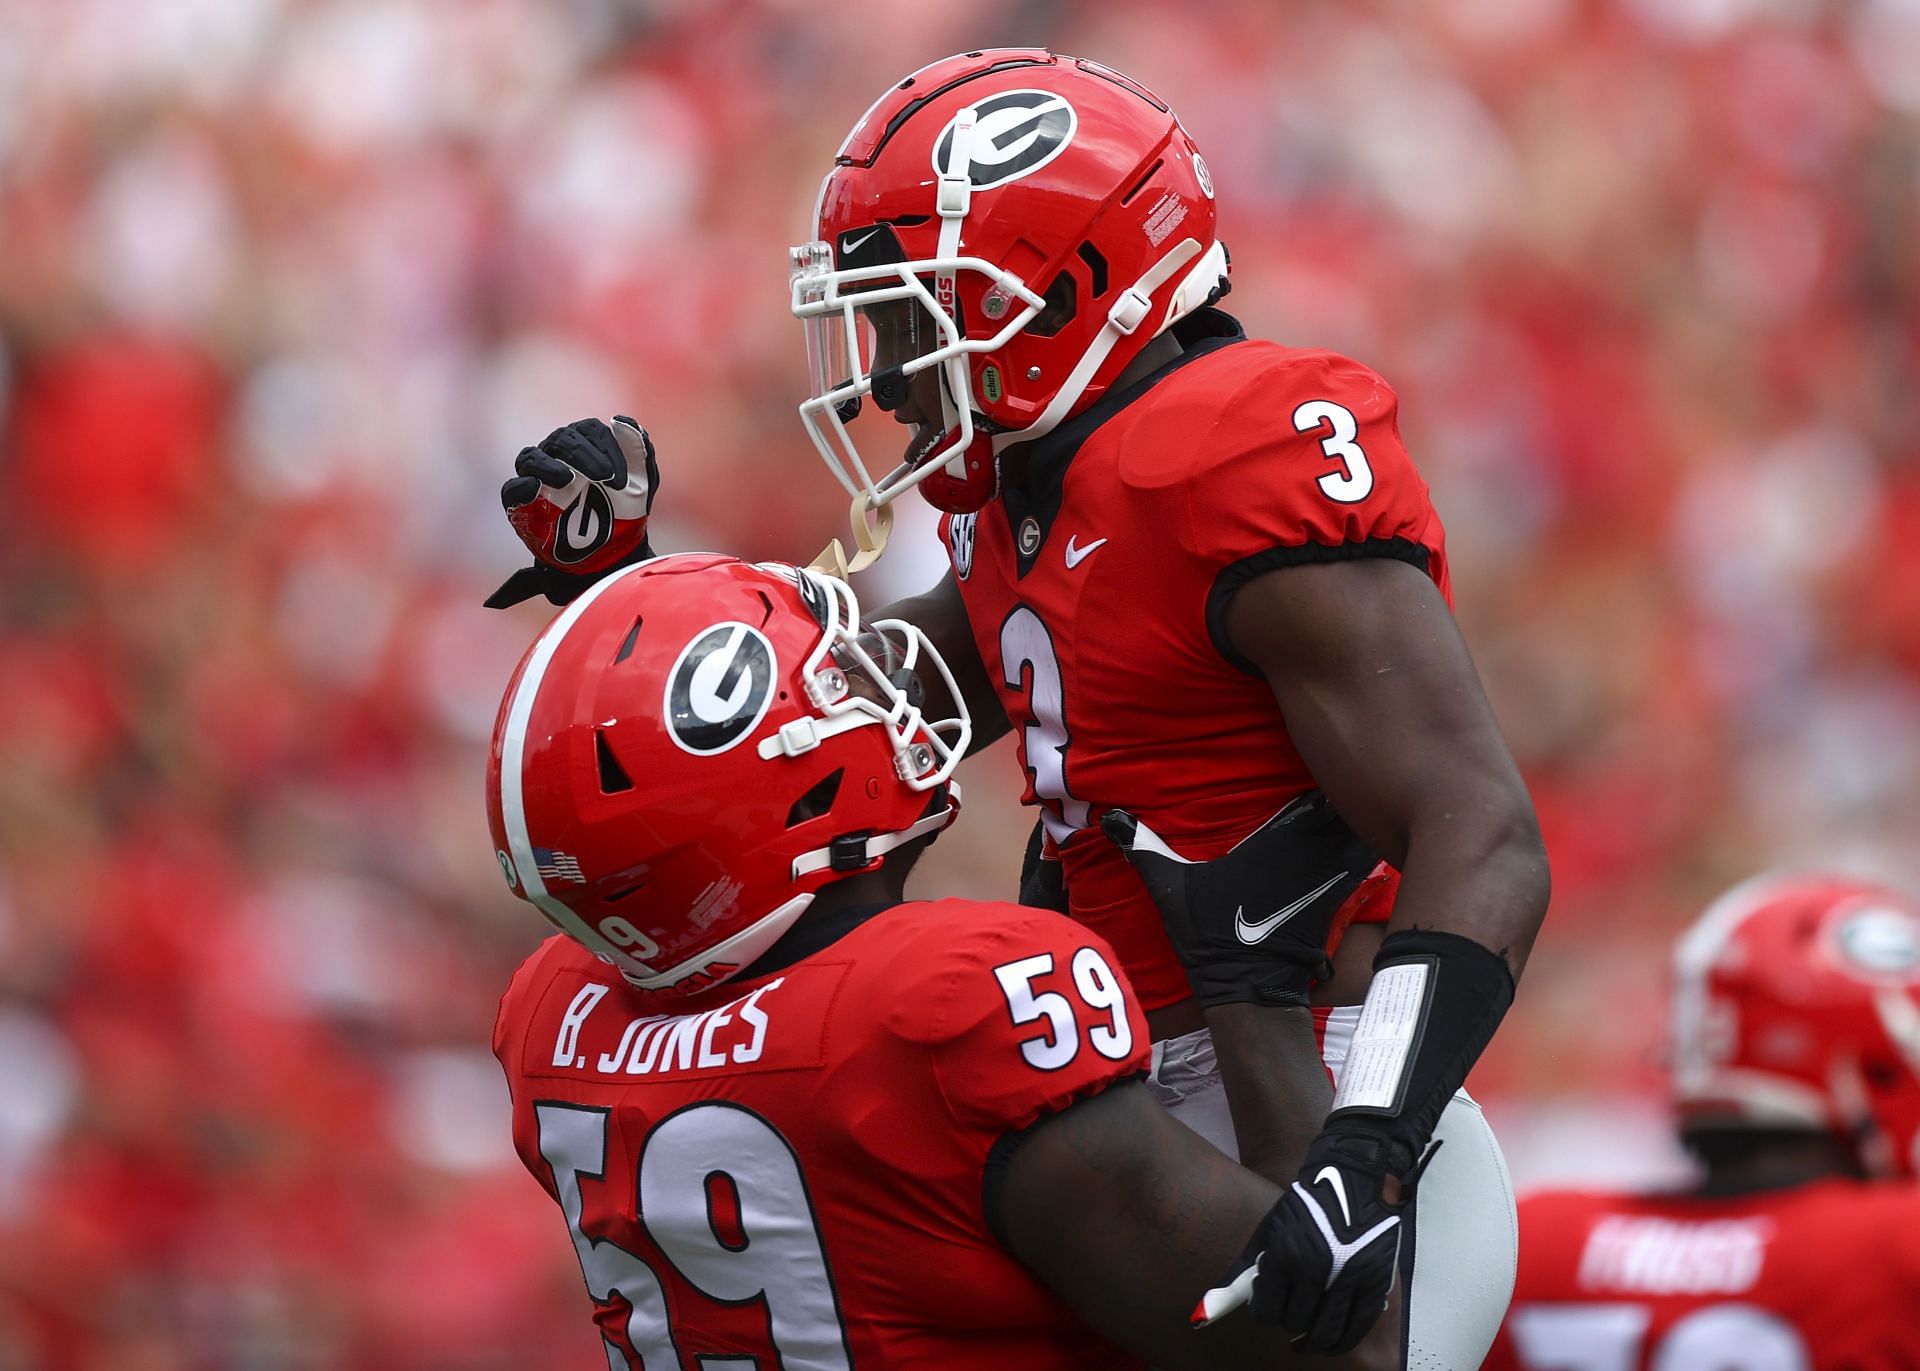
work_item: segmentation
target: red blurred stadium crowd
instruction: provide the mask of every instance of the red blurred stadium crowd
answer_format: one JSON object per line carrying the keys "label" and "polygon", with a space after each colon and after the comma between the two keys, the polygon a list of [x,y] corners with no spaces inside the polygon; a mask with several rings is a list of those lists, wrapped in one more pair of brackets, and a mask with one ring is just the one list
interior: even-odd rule
{"label": "red blurred stadium crowd", "polygon": [[[1406,435],[1450,528],[1461,617],[1538,802],[1555,868],[1555,908],[1510,1023],[1475,1079],[1522,1180],[1657,1171],[1663,965],[1671,934],[1720,886],[1763,865],[1820,860],[1920,885],[1920,10],[1909,0],[1533,0],[865,5],[843,0],[13,0],[0,11],[0,1371],[522,1367],[597,1364],[577,1271],[557,1214],[514,1164],[488,1032],[498,991],[545,927],[500,885],[481,811],[483,754],[500,688],[542,615],[478,605],[519,554],[493,496],[515,450],[568,418],[631,408],[654,430],[665,469],[656,544],[803,558],[834,532],[842,500],[797,426],[804,353],[784,305],[784,246],[803,238],[816,179],[878,82],[967,45],[1040,42],[1118,65],[1172,100],[1215,168],[1241,318],[1262,335],[1354,353],[1397,384]],[[1004,749],[969,764],[971,814],[922,867],[923,890],[1007,897],[1026,830]],[[866,588],[876,601],[934,574],[924,547]]]}

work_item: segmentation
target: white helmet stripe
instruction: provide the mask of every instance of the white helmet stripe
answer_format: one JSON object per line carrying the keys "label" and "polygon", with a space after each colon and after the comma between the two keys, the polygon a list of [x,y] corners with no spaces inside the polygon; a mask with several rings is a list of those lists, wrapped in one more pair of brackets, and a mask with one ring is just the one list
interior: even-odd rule
{"label": "white helmet stripe", "polygon": [[549,894],[538,870],[527,827],[524,788],[524,758],[527,726],[545,673],[565,636],[600,595],[649,563],[641,563],[618,570],[591,586],[561,612],[536,641],[510,703],[502,734],[500,787],[502,820],[511,855],[527,898],[591,951],[611,957],[624,969],[645,974],[649,969],[607,940],[560,901]]}
{"label": "white helmet stripe", "polygon": [[1681,1099],[1696,1098],[1721,1087],[1753,1102],[1764,1113],[1772,1104],[1747,1087],[1736,1090],[1741,1074],[1717,1067],[1706,1054],[1709,1012],[1708,981],[1714,966],[1737,929],[1795,879],[1794,873],[1773,870],[1749,878],[1720,895],[1676,941],[1673,956],[1674,976],[1671,1009],[1672,1080],[1676,1095]]}
{"label": "white helmet stripe", "polygon": [[1675,972],[1680,981],[1703,980],[1738,927],[1774,899],[1780,891],[1806,878],[1804,873],[1786,870],[1775,870],[1756,875],[1736,885],[1715,899],[1678,940],[1674,954]]}

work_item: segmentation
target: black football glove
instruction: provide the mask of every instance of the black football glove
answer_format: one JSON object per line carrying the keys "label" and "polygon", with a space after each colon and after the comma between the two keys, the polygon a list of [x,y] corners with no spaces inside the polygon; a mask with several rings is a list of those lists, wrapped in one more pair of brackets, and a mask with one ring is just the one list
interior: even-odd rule
{"label": "black football glove", "polygon": [[1398,1202],[1390,1205],[1382,1196],[1390,1165],[1385,1144],[1373,1135],[1329,1130],[1311,1143],[1298,1177],[1263,1221],[1254,1239],[1256,1272],[1251,1291],[1252,1314],[1261,1322],[1294,1330],[1304,1351],[1330,1355],[1348,1352],[1362,1340],[1386,1306],[1397,1272],[1402,1213],[1417,1175],[1406,1178]]}
{"label": "black football glove", "polygon": [[1376,857],[1339,816],[1321,792],[1313,791],[1296,799],[1221,857],[1198,863],[1174,853],[1150,828],[1126,811],[1112,809],[1101,818],[1102,828],[1135,866],[1157,906],[1201,1006],[1237,1003],[1306,1005],[1311,981],[1331,974],[1325,947],[1339,908],[1376,865]]}
{"label": "black football glove", "polygon": [[501,500],[513,529],[534,555],[534,563],[510,576],[485,602],[489,608],[506,608],[539,594],[555,604],[567,604],[610,570],[652,557],[646,531],[659,480],[654,448],[644,429],[628,416],[615,416],[611,425],[593,417],[556,429],[536,447],[524,448],[515,460],[516,475],[501,486]]}
{"label": "black football glove", "polygon": [[1049,853],[1053,845],[1047,840],[1043,820],[1036,823],[1029,840],[1022,868],[1018,901],[1020,905],[1051,910],[1064,914],[1068,913],[1069,905],[1064,879],[1063,863],[1057,852]]}
{"label": "black football glove", "polygon": [[[1203,1325],[1249,1298],[1258,1318],[1294,1329],[1312,1352],[1341,1352],[1356,1344],[1381,1311],[1392,1288],[1400,1214],[1440,1144],[1431,1137],[1447,1102],[1462,1084],[1514,998],[1512,971],[1503,955],[1463,936],[1434,929],[1391,932],[1381,945],[1333,1108],[1290,1189],[1264,1220],[1247,1252],[1247,1267],[1227,1286],[1205,1292],[1193,1320]],[[1388,1177],[1398,1178],[1397,1196],[1387,1202]]]}

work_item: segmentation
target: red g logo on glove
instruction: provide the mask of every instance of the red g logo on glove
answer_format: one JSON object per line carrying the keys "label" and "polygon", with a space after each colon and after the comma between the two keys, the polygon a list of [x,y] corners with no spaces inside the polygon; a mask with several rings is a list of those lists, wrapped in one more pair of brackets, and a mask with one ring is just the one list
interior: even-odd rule
{"label": "red g logo on glove", "polygon": [[490,607],[503,607],[541,593],[556,604],[569,601],[602,573],[652,555],[647,540],[649,514],[659,479],[654,449],[644,429],[628,416],[616,416],[611,423],[586,418],[554,431],[537,446],[523,449],[515,461],[516,475],[501,486],[501,499],[512,527],[537,560],[535,565],[516,574],[487,601]]}
{"label": "red g logo on glove", "polygon": [[[508,511],[508,519],[523,542],[542,560],[570,570],[586,572],[605,569],[609,559],[602,558],[599,565],[594,564],[595,554],[610,549],[615,523],[611,499],[602,486],[588,481],[563,510],[555,497],[567,493],[542,489],[530,502]],[[640,534],[644,537],[645,515],[638,520]]]}
{"label": "red g logo on glove", "polygon": [[610,425],[597,419],[583,419],[553,432],[539,446],[524,449],[515,462],[517,476],[502,488],[502,498],[515,531],[540,562],[575,573],[596,573],[621,563],[643,543],[658,473],[650,439],[633,419],[617,415]]}

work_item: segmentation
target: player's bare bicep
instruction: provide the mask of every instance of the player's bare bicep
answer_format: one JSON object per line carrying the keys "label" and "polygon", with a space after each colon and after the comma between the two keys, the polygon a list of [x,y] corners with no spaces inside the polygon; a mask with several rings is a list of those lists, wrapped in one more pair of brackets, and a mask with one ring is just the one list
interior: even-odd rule
{"label": "player's bare bicep", "polygon": [[1266,572],[1239,588],[1226,612],[1226,627],[1234,648],[1263,668],[1270,681],[1314,683],[1350,680],[1357,671],[1474,673],[1471,660],[1444,595],[1423,569],[1397,558],[1383,556],[1307,562]]}
{"label": "player's bare bicep", "polygon": [[1284,567],[1247,582],[1228,608],[1226,623],[1234,647],[1258,668],[1270,685],[1300,756],[1343,818],[1383,857],[1407,874],[1395,916],[1398,921],[1446,928],[1508,952],[1518,971],[1546,906],[1548,876],[1536,819],[1523,782],[1488,702],[1466,644],[1438,587],[1416,567],[1393,559],[1369,558]]}
{"label": "player's bare bicep", "polygon": [[1302,756],[1344,817],[1399,866],[1415,794],[1431,795],[1448,785],[1518,787],[1518,777],[1454,618],[1438,588],[1416,567],[1388,558],[1293,566],[1267,573],[1241,588],[1229,609],[1226,623],[1234,645],[1267,677]]}
{"label": "player's bare bicep", "polygon": [[1014,1255],[1100,1333],[1165,1367],[1238,1365],[1236,1345],[1272,1366],[1273,1338],[1268,1330],[1224,1324],[1200,1334],[1189,1328],[1188,1316],[1203,1290],[1228,1278],[1259,1221],[1278,1197],[1277,1187],[1235,1164],[1164,1111],[1138,1083],[1124,1083],[1078,1103],[1033,1127],[1007,1164],[998,1190],[999,1222]]}

